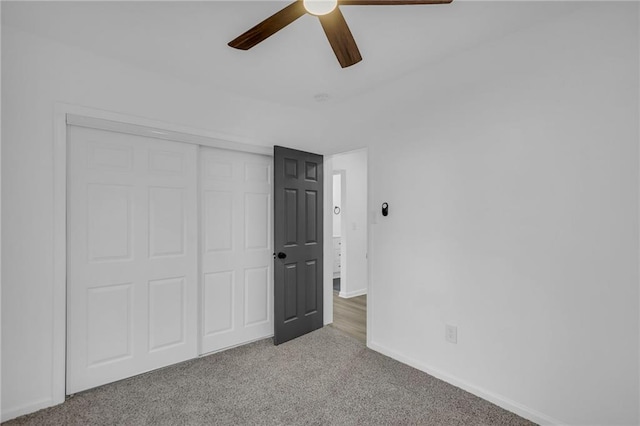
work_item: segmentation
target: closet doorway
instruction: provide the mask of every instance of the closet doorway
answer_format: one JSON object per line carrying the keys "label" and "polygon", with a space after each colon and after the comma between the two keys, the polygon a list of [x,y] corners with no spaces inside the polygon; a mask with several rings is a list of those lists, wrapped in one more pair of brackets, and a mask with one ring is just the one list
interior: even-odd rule
{"label": "closet doorway", "polygon": [[113,122],[97,122],[98,127],[67,124],[67,154],[66,251],[67,255],[66,304],[66,393],[71,394],[199,356],[273,335],[272,200],[273,185],[272,156],[232,150],[205,147],[196,142],[182,142],[150,136],[157,132],[126,126],[132,133],[112,130]]}

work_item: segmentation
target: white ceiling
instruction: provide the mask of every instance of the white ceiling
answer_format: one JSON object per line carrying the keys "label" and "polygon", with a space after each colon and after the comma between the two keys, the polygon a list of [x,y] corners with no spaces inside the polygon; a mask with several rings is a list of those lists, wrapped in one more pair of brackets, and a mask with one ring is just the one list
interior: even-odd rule
{"label": "white ceiling", "polygon": [[513,32],[572,11],[581,6],[579,2],[486,2],[458,0],[449,5],[393,6],[343,6],[342,10],[364,58],[362,62],[346,69],[340,68],[317,19],[310,15],[306,15],[249,51],[238,51],[227,46],[227,42],[288,4],[282,1],[126,2],[3,2],[3,23],[151,71],[168,75],[190,82],[237,93],[257,99],[298,107],[315,107],[314,94],[327,93],[332,103],[339,103],[423,68],[428,79],[428,66],[447,56],[502,37]]}

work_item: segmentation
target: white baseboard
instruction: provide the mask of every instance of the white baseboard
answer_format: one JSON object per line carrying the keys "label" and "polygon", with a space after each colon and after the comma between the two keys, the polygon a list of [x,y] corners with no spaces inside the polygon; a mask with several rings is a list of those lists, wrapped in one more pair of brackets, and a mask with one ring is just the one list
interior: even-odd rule
{"label": "white baseboard", "polygon": [[6,409],[3,408],[0,421],[4,422],[18,417],[38,411],[42,409],[56,405],[58,404],[54,404],[51,398],[48,398],[40,400],[34,402],[22,405],[18,407]]}
{"label": "white baseboard", "polygon": [[350,298],[359,296],[367,294],[367,288],[359,290],[348,292],[343,292],[341,291],[338,295],[343,298]]}
{"label": "white baseboard", "polygon": [[415,368],[488,401],[502,408],[540,425],[564,425],[565,423],[523,405],[501,395],[496,394],[474,385],[456,377],[411,358],[407,357],[374,342],[369,342],[368,347],[373,350]]}

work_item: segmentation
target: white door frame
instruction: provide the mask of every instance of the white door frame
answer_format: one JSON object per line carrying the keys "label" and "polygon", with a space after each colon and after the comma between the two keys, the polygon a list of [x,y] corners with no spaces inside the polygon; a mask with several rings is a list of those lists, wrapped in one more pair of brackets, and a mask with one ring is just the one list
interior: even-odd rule
{"label": "white door frame", "polygon": [[[346,199],[346,179],[347,181],[346,170],[342,169],[333,169],[333,176],[340,175],[340,203],[341,223],[340,230],[341,252],[340,261],[341,265],[340,276],[340,296],[344,298],[346,293],[342,290],[347,287],[344,283],[347,283],[347,272],[348,268],[347,263],[348,263],[347,254],[348,239],[346,237],[347,233],[348,215],[348,202]],[[335,220],[335,215],[331,218]],[[334,205],[336,204],[334,199]]]}
{"label": "white door frame", "polygon": [[52,246],[53,262],[52,315],[52,377],[51,404],[55,405],[64,402],[66,395],[66,309],[67,237],[66,233],[67,191],[67,124],[120,132],[212,147],[272,156],[272,146],[261,145],[254,141],[217,133],[140,117],[63,103],[56,103],[54,107],[53,122],[54,131],[53,140],[53,242]]}

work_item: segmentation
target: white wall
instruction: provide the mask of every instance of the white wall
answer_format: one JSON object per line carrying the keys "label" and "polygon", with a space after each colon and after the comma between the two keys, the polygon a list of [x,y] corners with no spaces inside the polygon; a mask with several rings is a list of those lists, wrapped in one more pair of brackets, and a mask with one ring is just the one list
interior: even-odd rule
{"label": "white wall", "polygon": [[[270,145],[274,142],[326,154],[368,145],[373,195],[369,209],[378,222],[372,226],[372,286],[368,301],[372,347],[429,371],[533,419],[578,424],[638,424],[639,379],[638,198],[638,4],[628,3],[588,3],[580,11],[445,60],[353,101],[335,105],[325,117],[211,91],[141,71],[119,63],[2,27],[2,404],[3,418],[48,404],[51,398],[52,144],[52,113],[54,101],[78,104],[226,133]],[[444,342],[444,323],[458,325],[458,345]],[[310,135],[306,130],[320,119],[333,124]],[[390,203],[390,215],[383,219],[378,212],[382,201]],[[325,225],[325,239],[332,229]]]}
{"label": "white wall", "polygon": [[225,137],[241,141],[271,145],[275,142],[295,148],[305,141],[304,130],[310,118],[304,110],[288,108],[209,90],[139,70],[124,64],[14,30],[9,24],[12,19],[4,10],[2,30],[2,213],[3,225],[2,248],[2,397],[2,416],[6,419],[52,404],[52,340],[53,202],[52,187],[53,165],[53,121],[54,103],[60,102],[96,108],[214,131]]}
{"label": "white wall", "polygon": [[344,171],[343,177],[345,181],[342,186],[345,190],[341,213],[342,267],[340,297],[351,297],[366,294],[368,282],[367,245],[367,151],[362,149],[332,156],[334,171]]}
{"label": "white wall", "polygon": [[[348,106],[349,112],[364,108],[369,117],[348,117],[359,126],[337,126],[331,140],[337,146],[352,140],[369,142],[374,191],[370,209],[377,215],[373,226],[372,287],[370,295],[372,347],[433,373],[537,421],[576,424],[638,424],[639,401],[638,174],[638,61],[638,3],[588,3],[580,11],[449,59],[438,65],[415,73]],[[445,342],[445,323],[458,325],[458,345]],[[384,200],[390,203],[390,215],[384,219],[377,211]],[[425,81],[436,81],[444,89],[424,91]]]}

